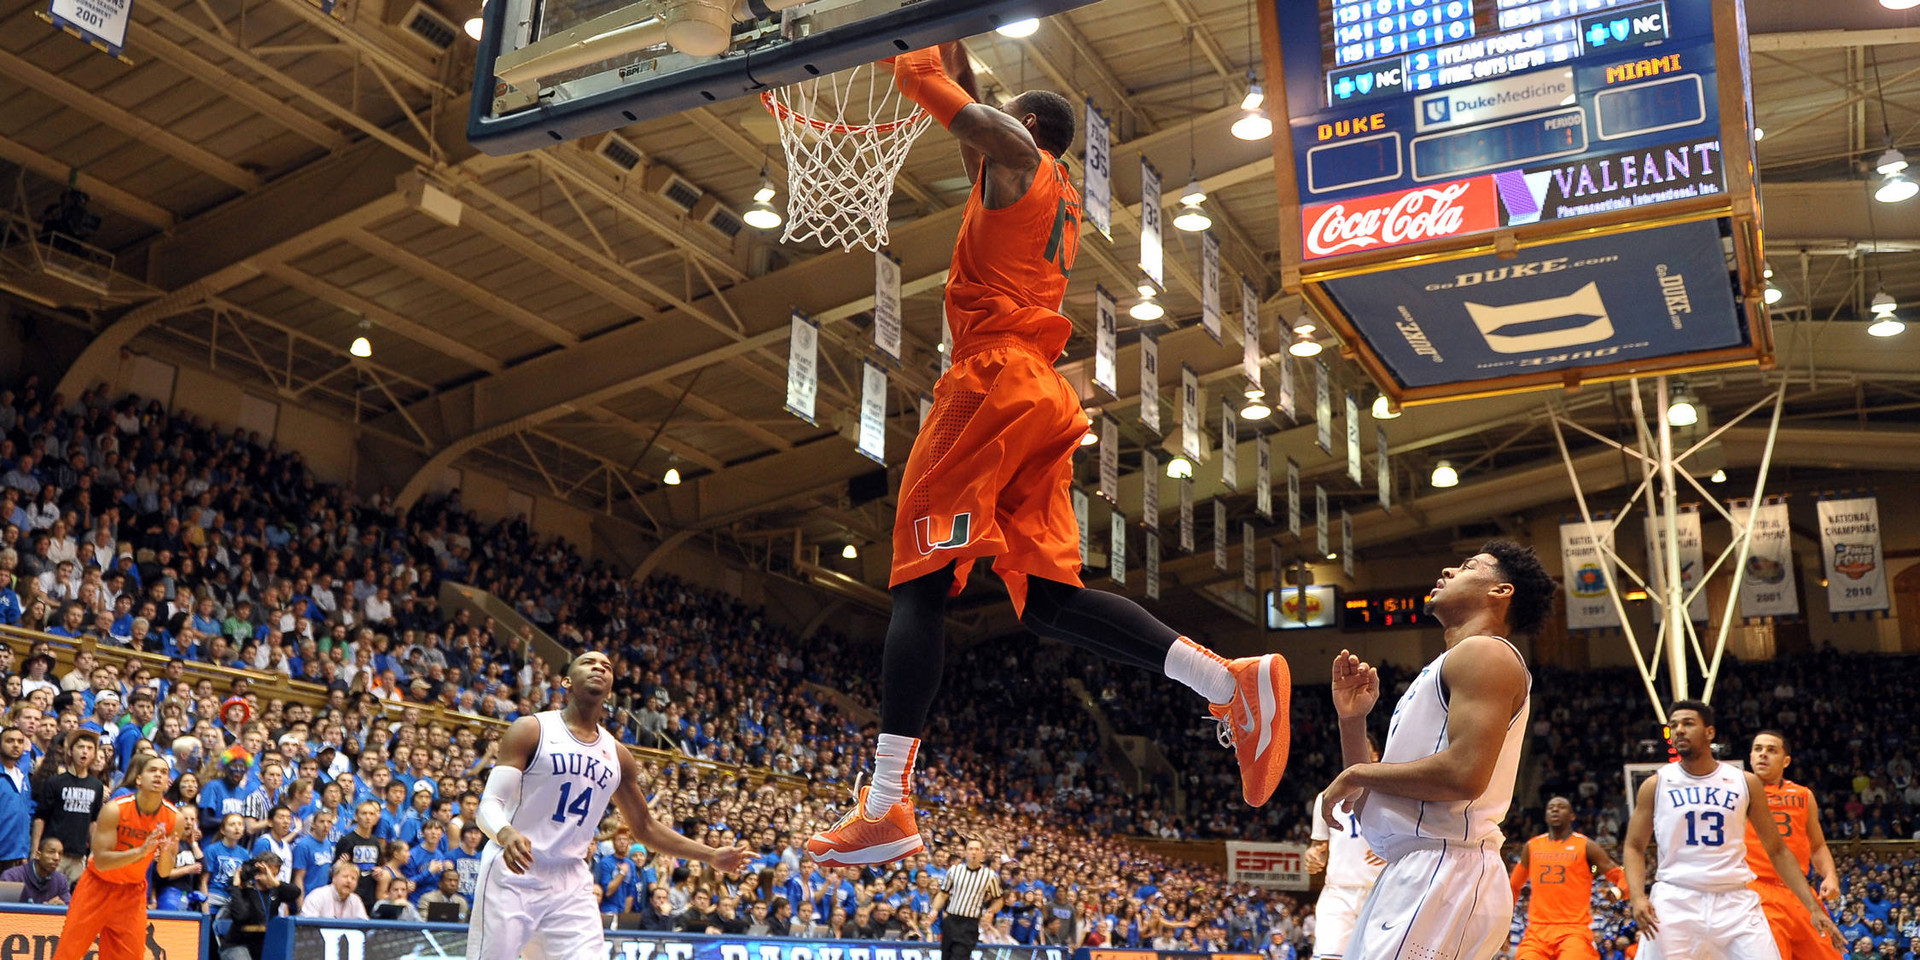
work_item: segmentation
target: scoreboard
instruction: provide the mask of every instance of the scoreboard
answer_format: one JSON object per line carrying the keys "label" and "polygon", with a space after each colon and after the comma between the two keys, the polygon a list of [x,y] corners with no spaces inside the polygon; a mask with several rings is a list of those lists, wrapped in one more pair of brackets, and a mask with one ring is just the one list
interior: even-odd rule
{"label": "scoreboard", "polygon": [[1439,626],[1439,622],[1426,611],[1426,602],[1431,588],[1411,588],[1403,590],[1373,591],[1344,594],[1341,603],[1341,627],[1348,632],[1407,629]]}
{"label": "scoreboard", "polygon": [[1764,319],[1744,32],[1739,0],[1270,0],[1260,8],[1267,62],[1289,118],[1274,143],[1285,282],[1317,307],[1386,394],[1409,403],[1770,360],[1771,346]]}

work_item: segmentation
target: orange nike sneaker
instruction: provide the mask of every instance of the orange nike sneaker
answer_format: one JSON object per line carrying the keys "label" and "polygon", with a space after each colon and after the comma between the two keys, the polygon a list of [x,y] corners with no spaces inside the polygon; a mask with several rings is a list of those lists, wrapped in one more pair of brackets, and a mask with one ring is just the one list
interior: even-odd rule
{"label": "orange nike sneaker", "polygon": [[923,851],[924,843],[918,831],[912,800],[908,798],[895,803],[879,819],[869,819],[864,814],[866,800],[871,786],[862,786],[855,795],[853,806],[833,827],[812,836],[805,845],[806,852],[818,864],[840,866],[856,866],[889,863]]}
{"label": "orange nike sneaker", "polygon": [[1261,807],[1271,798],[1284,774],[1290,751],[1290,719],[1291,693],[1290,670],[1284,657],[1277,654],[1231,660],[1227,665],[1236,682],[1235,696],[1226,704],[1209,704],[1209,716],[1219,723],[1219,742],[1234,749],[1241,769],[1244,799],[1250,806]]}

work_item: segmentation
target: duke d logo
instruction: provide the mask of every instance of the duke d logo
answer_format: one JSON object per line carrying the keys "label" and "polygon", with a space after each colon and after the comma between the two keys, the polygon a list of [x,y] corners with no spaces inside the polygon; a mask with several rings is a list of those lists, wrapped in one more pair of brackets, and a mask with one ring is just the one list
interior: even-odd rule
{"label": "duke d logo", "polygon": [[919,517],[914,521],[915,541],[922,555],[927,555],[937,550],[962,547],[970,543],[970,511],[952,515],[945,538],[936,541],[935,517]]}

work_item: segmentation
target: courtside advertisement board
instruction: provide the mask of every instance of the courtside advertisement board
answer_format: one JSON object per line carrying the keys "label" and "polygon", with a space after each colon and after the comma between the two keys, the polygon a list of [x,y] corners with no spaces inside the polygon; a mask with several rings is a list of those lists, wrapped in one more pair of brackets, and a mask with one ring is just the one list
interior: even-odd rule
{"label": "courtside advertisement board", "polygon": [[1245,883],[1285,890],[1305,890],[1309,888],[1309,880],[1305,865],[1306,846],[1300,844],[1229,841],[1226,845],[1229,871],[1229,882],[1234,883]]}
{"label": "courtside advertisement board", "polygon": [[[940,960],[939,945],[908,942],[747,938],[609,930],[604,960]],[[268,937],[269,955],[309,960],[413,960],[464,956],[468,929],[466,925],[281,918],[275,921]],[[979,960],[1070,960],[1067,947],[982,946],[974,953]]]}
{"label": "courtside advertisement board", "polygon": [[[0,956],[12,960],[49,960],[57,950],[66,916],[66,908],[17,904],[0,905]],[[199,960],[206,954],[207,917],[201,914],[170,911],[150,911],[142,960]]]}

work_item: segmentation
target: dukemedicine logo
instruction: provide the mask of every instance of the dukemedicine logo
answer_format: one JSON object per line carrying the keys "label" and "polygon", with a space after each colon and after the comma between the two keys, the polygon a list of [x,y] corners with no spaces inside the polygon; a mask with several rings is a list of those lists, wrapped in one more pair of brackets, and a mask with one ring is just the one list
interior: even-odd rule
{"label": "dukemedicine logo", "polygon": [[1495,229],[1499,224],[1497,195],[1490,175],[1363,198],[1308,206],[1302,212],[1306,260]]}

